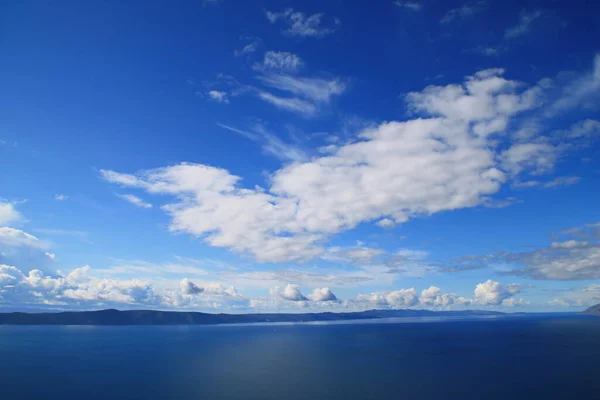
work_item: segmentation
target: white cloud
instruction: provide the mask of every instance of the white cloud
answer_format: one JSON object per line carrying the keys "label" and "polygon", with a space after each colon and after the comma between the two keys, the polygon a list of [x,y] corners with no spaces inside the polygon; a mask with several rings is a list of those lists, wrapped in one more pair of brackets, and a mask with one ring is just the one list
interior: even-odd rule
{"label": "white cloud", "polygon": [[478,134],[484,136],[494,133],[503,131],[506,127],[507,118],[523,111],[538,107],[543,88],[537,85],[520,92],[518,82],[507,80],[502,77],[504,70],[496,68],[477,72],[474,76],[468,77],[464,85],[430,86],[421,92],[412,92],[407,95],[408,105],[412,111],[442,116],[455,120],[461,120],[475,123],[473,130]]}
{"label": "white cloud", "polygon": [[545,188],[554,188],[564,186],[568,186],[573,185],[578,183],[581,179],[580,177],[572,176],[565,176],[563,177],[558,177],[547,182],[543,182],[535,180],[523,181],[515,181],[512,185],[512,187],[519,188],[530,188],[534,187]]}
{"label": "white cloud", "polygon": [[563,235],[570,236],[568,240],[554,242],[547,247],[530,251],[509,253],[505,252],[480,256],[470,256],[469,262],[479,262],[485,265],[504,265],[504,274],[512,274],[540,280],[587,280],[600,279],[600,229],[592,225],[590,226],[573,228],[559,232]]}
{"label": "white cloud", "polygon": [[492,57],[499,56],[502,51],[501,47],[484,46],[476,49],[476,51],[485,56]]}
{"label": "white cloud", "polygon": [[325,287],[323,288],[315,288],[312,293],[308,297],[311,301],[318,302],[320,302],[337,301],[337,297],[335,295],[329,288]]}
{"label": "white cloud", "polygon": [[465,19],[473,16],[484,9],[486,5],[486,1],[480,1],[476,3],[471,5],[467,4],[462,5],[461,7],[449,10],[442,18],[439,22],[443,24],[447,24],[453,21],[458,20]]}
{"label": "white cloud", "polygon": [[215,102],[227,104],[229,103],[229,99],[227,93],[223,91],[213,90],[211,90],[207,92],[207,94],[211,100],[215,101]]}
{"label": "white cloud", "polygon": [[530,304],[530,302],[525,300],[521,298],[515,299],[517,298],[510,298],[502,301],[502,305],[508,307],[514,307],[525,306]]}
{"label": "white cloud", "polygon": [[211,284],[201,287],[186,279],[182,280],[178,287],[157,287],[146,281],[138,279],[109,279],[96,277],[89,266],[74,269],[70,273],[49,276],[37,269],[33,269],[26,273],[16,267],[0,264],[0,303],[24,305],[49,305],[88,309],[93,308],[119,307],[188,308],[196,309],[211,308],[227,308],[235,306],[248,306],[248,299],[240,295],[234,287],[224,287],[219,284]]}
{"label": "white cloud", "polygon": [[122,195],[116,195],[119,197],[138,207],[143,208],[152,208],[153,206],[152,204],[145,202],[140,198],[134,195],[129,194],[126,194]]}
{"label": "white cloud", "polygon": [[[161,285],[140,279],[110,279],[99,277],[88,265],[68,272],[50,276],[35,268],[27,272],[12,266],[0,265],[0,304],[49,305],[81,309],[116,307],[136,308],[145,307],[175,309],[207,309],[256,308],[275,309],[298,308],[327,310],[338,309],[400,309],[420,306],[429,308],[476,305],[483,306],[504,306],[508,307],[529,304],[521,299],[512,299],[513,295],[520,291],[520,285],[502,285],[497,282],[488,281],[476,286],[474,299],[465,298],[452,293],[441,293],[440,289],[432,286],[419,296],[414,288],[402,289],[360,295],[342,302],[328,287],[315,287],[309,296],[304,296],[298,284],[290,284],[269,288],[269,296],[250,299],[241,295],[234,286],[226,287],[219,283],[207,283],[198,285],[186,278],[172,285]],[[591,285],[588,296],[599,293]]]}
{"label": "white cloud", "polygon": [[551,243],[551,248],[564,249],[569,249],[586,247],[590,244],[586,241],[566,240],[568,241],[560,242],[555,242]]}
{"label": "white cloud", "polygon": [[[515,143],[506,149],[496,144],[498,136],[505,135],[510,118],[523,111],[530,111],[539,105],[545,85],[540,83],[529,88],[520,83],[504,79],[500,68],[477,72],[461,85],[431,86],[420,92],[409,93],[407,97],[409,109],[429,116],[401,122],[393,121],[365,128],[352,142],[341,144],[326,155],[287,165],[271,174],[268,188],[242,186],[240,178],[223,169],[199,164],[186,163],[130,174],[101,170],[103,179],[125,186],[142,188],[148,192],[170,194],[174,199],[163,208],[171,217],[170,230],[200,236],[211,245],[249,254],[261,262],[303,261],[324,254],[322,243],[334,234],[354,228],[360,224],[385,220],[400,224],[416,216],[484,205],[497,207],[514,203],[516,199],[498,203],[493,197],[508,179],[517,179],[520,173],[537,174],[551,170],[557,158],[556,146],[539,139]],[[269,76],[271,84],[316,101],[328,101],[332,88],[315,88],[305,80],[288,77],[280,79]],[[311,113],[313,105],[307,102],[293,105]],[[270,101],[281,102],[290,100],[272,97]]]}
{"label": "white cloud", "polygon": [[54,256],[46,251],[48,249],[48,245],[34,236],[23,231],[8,227],[0,227],[0,264],[16,265],[21,268],[40,269],[47,273],[54,273]]}
{"label": "white cloud", "polygon": [[567,130],[558,131],[554,132],[555,136],[560,139],[583,140],[587,140],[594,139],[600,136],[600,121],[589,119],[585,119],[587,120],[582,120],[575,123]]}
{"label": "white cloud", "polygon": [[60,201],[64,201],[68,199],[69,197],[68,195],[60,194],[56,194],[55,196],[55,200]]}
{"label": "white cloud", "polygon": [[418,297],[414,288],[404,289],[393,291],[389,293],[385,296],[386,303],[393,308],[409,307],[418,304]]}
{"label": "white cloud", "polygon": [[538,10],[534,10],[529,12],[525,11],[520,14],[518,24],[512,27],[508,28],[505,32],[505,38],[512,39],[525,34],[529,31],[533,22],[537,19],[542,16],[542,12]]}
{"label": "white cloud", "polygon": [[331,247],[320,257],[323,259],[331,262],[338,263],[365,264],[370,263],[376,257],[384,253],[384,251],[380,249],[358,246],[360,247],[351,248]]}
{"label": "white cloud", "polygon": [[278,287],[275,287],[270,290],[270,294],[273,296],[278,296],[282,298],[280,299],[291,301],[304,301],[309,300],[302,294],[298,285],[292,284],[288,284],[282,289]]}
{"label": "white cloud", "polygon": [[260,90],[256,93],[261,99],[270,103],[281,109],[288,110],[307,117],[315,116],[320,107],[328,104],[333,96],[341,95],[347,86],[338,79],[327,79],[307,77],[298,77],[268,70],[264,70],[264,74],[257,76],[259,80],[268,87],[292,94],[295,97],[281,97],[265,91]]}
{"label": "white cloud", "polygon": [[371,271],[365,269],[349,270],[329,269],[323,272],[303,269],[304,270],[253,271],[251,272],[226,272],[222,274],[222,278],[228,281],[233,281],[237,285],[244,287],[258,287],[262,288],[282,285],[292,281],[309,287],[323,286],[340,287],[357,287],[367,283],[372,284],[391,283],[387,281],[378,280],[377,274]]}
{"label": "white cloud", "polygon": [[267,51],[264,55],[263,63],[255,65],[255,69],[260,70],[270,70],[292,72],[298,71],[305,63],[295,54],[289,52],[275,51]]}
{"label": "white cloud", "polygon": [[421,304],[429,305],[433,305],[434,303],[436,298],[440,295],[441,291],[442,290],[438,287],[434,286],[430,286],[429,288],[422,291],[420,299]]}
{"label": "white cloud", "polygon": [[295,77],[290,75],[278,74],[269,74],[258,77],[265,85],[279,90],[288,92],[314,102],[319,103],[328,103],[333,96],[343,93],[346,87],[339,79],[331,79]]}
{"label": "white cloud", "polygon": [[582,242],[576,244],[570,241],[567,241],[549,248],[526,253],[522,253],[515,256],[516,260],[524,264],[526,268],[522,273],[537,279],[566,280],[577,280],[600,279],[600,245],[596,243],[586,245]]}
{"label": "white cloud", "polygon": [[303,115],[308,117],[316,114],[317,108],[311,103],[300,99],[294,98],[287,98],[276,96],[270,93],[266,92],[259,92],[258,95],[261,99],[272,104],[278,108],[294,112],[298,114]]}
{"label": "white cloud", "polygon": [[284,161],[305,161],[309,159],[309,157],[303,149],[296,145],[288,143],[266,130],[262,125],[258,124],[251,131],[238,129],[221,123],[217,123],[218,126],[222,128],[239,134],[255,142],[260,142],[264,151]]}
{"label": "white cloud", "polygon": [[388,218],[384,218],[377,222],[377,225],[385,229],[390,229],[396,226],[396,223],[392,220]]}
{"label": "white cloud", "polygon": [[388,292],[377,292],[369,294],[361,294],[352,299],[345,302],[347,304],[356,308],[384,308],[399,309],[418,306],[425,307],[442,307],[446,308],[454,306],[468,306],[474,303],[474,300],[456,295],[455,293],[441,293],[441,289],[435,286],[431,286],[421,292],[421,296],[418,296],[415,288],[404,289]]}
{"label": "white cloud", "polygon": [[415,11],[419,11],[422,9],[422,5],[420,2],[416,1],[403,1],[397,0],[393,3],[397,6],[408,10]]}
{"label": "white cloud", "polygon": [[320,13],[308,15],[302,12],[296,12],[290,8],[280,12],[272,12],[267,10],[265,13],[268,20],[272,23],[275,23],[281,21],[289,27],[282,32],[286,35],[296,37],[323,37],[336,31],[341,25],[340,19],[334,18],[332,23],[327,26],[323,24],[322,25],[324,14]]}
{"label": "white cloud", "polygon": [[574,307],[583,308],[598,304],[600,303],[600,284],[591,284],[585,287],[566,291],[561,291],[560,297],[555,297],[547,304],[554,307],[567,308]]}
{"label": "white cloud", "polygon": [[180,282],[180,284],[181,292],[185,295],[193,295],[202,293],[204,290],[204,288],[199,287],[195,284],[186,278]]}
{"label": "white cloud", "polygon": [[504,301],[508,299],[521,290],[518,285],[503,285],[497,282],[488,279],[488,281],[478,284],[474,291],[474,303],[481,305],[500,305]]}
{"label": "white cloud", "polygon": [[9,202],[2,201],[0,198],[0,225],[9,225],[13,223],[17,222],[22,219],[21,215],[15,208],[13,203]]}
{"label": "white cloud", "polygon": [[567,84],[560,92],[558,99],[548,106],[545,111],[545,117],[551,117],[555,116],[561,112],[578,107],[584,109],[590,108],[593,109],[597,108],[598,100],[600,97],[600,53],[595,55],[592,71],[577,77]]}
{"label": "white cloud", "polygon": [[532,174],[539,175],[551,171],[555,165],[558,155],[558,149],[553,145],[546,143],[516,143],[505,151],[501,153],[500,157],[502,161],[502,166],[512,174],[517,175],[525,169],[530,169]]}
{"label": "white cloud", "polygon": [[259,41],[255,40],[250,43],[245,45],[242,49],[237,50],[234,50],[234,54],[237,58],[243,55],[252,53],[256,51],[258,47]]}
{"label": "white cloud", "polygon": [[45,246],[38,238],[32,235],[18,229],[7,227],[0,227],[0,242],[6,245],[13,246],[27,246],[37,248],[44,248]]}

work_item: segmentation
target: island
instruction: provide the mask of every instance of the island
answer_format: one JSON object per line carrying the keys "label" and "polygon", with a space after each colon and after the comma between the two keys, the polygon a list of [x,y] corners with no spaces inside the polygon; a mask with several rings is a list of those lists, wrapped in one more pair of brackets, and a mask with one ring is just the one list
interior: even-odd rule
{"label": "island", "polygon": [[592,306],[587,309],[582,313],[586,314],[590,314],[593,315],[600,316],[600,304],[598,304],[593,306]]}

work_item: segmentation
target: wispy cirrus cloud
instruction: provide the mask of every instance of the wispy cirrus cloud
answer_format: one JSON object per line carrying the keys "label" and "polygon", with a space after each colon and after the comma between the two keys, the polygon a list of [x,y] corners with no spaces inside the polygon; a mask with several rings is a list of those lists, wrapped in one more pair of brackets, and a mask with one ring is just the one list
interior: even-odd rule
{"label": "wispy cirrus cloud", "polygon": [[440,21],[441,24],[448,24],[454,21],[462,20],[473,17],[478,13],[483,11],[487,5],[487,1],[483,0],[472,4],[465,4],[460,7],[452,9],[446,12]]}
{"label": "wispy cirrus cloud", "polygon": [[258,38],[250,37],[245,39],[250,40],[250,42],[245,45],[240,49],[238,49],[234,50],[234,54],[237,58],[238,57],[249,54],[254,53],[258,48],[260,41]]}
{"label": "wispy cirrus cloud", "polygon": [[265,127],[258,123],[254,124],[250,131],[238,129],[221,123],[217,123],[217,126],[236,133],[261,144],[263,150],[267,153],[273,155],[283,161],[298,161],[300,162],[307,161],[309,158],[306,152],[299,146],[297,144],[289,143],[285,141],[276,135],[268,131]]}
{"label": "wispy cirrus cloud", "polygon": [[562,177],[558,177],[549,181],[544,182],[536,180],[520,181],[515,181],[512,185],[512,187],[519,188],[557,188],[563,186],[568,186],[576,184],[582,179],[576,176],[564,176]]}
{"label": "wispy cirrus cloud", "polygon": [[317,112],[317,109],[315,105],[307,101],[301,99],[288,97],[282,97],[274,95],[268,92],[262,91],[258,91],[258,97],[263,100],[271,104],[280,109],[289,111],[308,117],[314,116]]}
{"label": "wispy cirrus cloud", "polygon": [[507,39],[513,39],[523,35],[529,32],[531,28],[532,23],[543,15],[540,10],[534,10],[532,11],[522,11],[519,17],[519,21],[516,25],[506,29],[504,37]]}
{"label": "wispy cirrus cloud", "polygon": [[291,8],[279,12],[273,12],[268,10],[264,11],[267,18],[271,23],[283,22],[288,27],[282,32],[286,35],[294,37],[308,37],[321,38],[334,32],[340,28],[342,22],[337,18],[333,18],[329,24],[323,24],[324,14],[320,13],[309,15],[302,12],[295,11]]}
{"label": "wispy cirrus cloud", "polygon": [[423,7],[422,3],[418,1],[407,1],[397,0],[393,2],[393,4],[401,8],[412,11],[420,11]]}
{"label": "wispy cirrus cloud", "polygon": [[119,197],[136,206],[136,207],[145,208],[151,208],[154,206],[153,205],[144,201],[140,198],[134,195],[128,194],[124,194],[122,195],[116,195]]}

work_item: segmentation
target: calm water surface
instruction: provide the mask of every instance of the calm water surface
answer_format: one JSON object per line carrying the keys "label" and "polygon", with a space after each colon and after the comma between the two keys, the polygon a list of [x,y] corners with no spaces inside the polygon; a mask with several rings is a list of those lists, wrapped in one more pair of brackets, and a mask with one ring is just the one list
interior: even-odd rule
{"label": "calm water surface", "polygon": [[390,323],[337,324],[329,325],[120,327],[0,326],[0,398],[4,400],[21,399],[283,399],[528,399],[600,399],[600,318],[579,316],[545,316],[475,320]]}

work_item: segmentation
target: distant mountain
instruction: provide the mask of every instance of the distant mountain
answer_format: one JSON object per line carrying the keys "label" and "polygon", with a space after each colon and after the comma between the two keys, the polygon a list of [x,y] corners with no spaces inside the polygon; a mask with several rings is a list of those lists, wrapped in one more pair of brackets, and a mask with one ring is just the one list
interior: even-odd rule
{"label": "distant mountain", "polygon": [[600,316],[600,304],[597,304],[597,305],[590,307],[582,313],[589,314]]}
{"label": "distant mountain", "polygon": [[334,321],[407,317],[440,316],[468,316],[501,315],[501,312],[472,310],[462,311],[397,310],[372,310],[360,312],[335,313],[329,312],[318,313],[288,314],[273,313],[269,314],[213,314],[197,312],[182,312],[143,310],[133,310],[121,311],[113,309],[96,311],[29,313],[18,312],[6,313],[0,313],[0,325],[203,325],[249,323]]}

